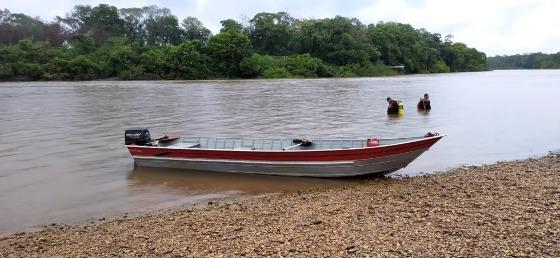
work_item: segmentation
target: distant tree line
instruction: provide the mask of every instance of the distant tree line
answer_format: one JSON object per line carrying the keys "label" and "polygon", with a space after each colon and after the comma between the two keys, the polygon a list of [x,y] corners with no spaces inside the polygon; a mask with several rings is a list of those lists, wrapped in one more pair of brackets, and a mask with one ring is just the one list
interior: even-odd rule
{"label": "distant tree line", "polygon": [[521,54],[506,56],[507,55],[502,56],[488,57],[488,65],[493,69],[560,69],[560,52],[554,54],[549,54],[537,53],[527,54],[519,55]]}
{"label": "distant tree line", "polygon": [[221,31],[214,36],[196,17],[188,17],[180,21],[169,9],[152,6],[120,9],[106,4],[96,6],[78,5],[69,13],[50,22],[0,9],[0,80],[85,80],[115,78],[131,80],[138,79],[192,79],[239,78],[334,77],[373,76],[396,74],[390,67],[403,65],[406,73],[428,73],[478,71],[488,70],[485,54],[463,44],[451,42],[451,35],[442,39],[440,34],[414,28],[410,25],[392,22],[364,25],[357,19],[338,16],[324,19],[297,19],[284,12],[272,13],[258,13],[245,24],[231,19],[223,20]]}

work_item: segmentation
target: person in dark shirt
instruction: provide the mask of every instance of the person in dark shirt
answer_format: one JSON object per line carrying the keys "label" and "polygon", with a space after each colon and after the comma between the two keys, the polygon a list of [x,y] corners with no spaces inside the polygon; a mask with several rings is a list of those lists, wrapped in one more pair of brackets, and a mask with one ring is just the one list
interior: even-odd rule
{"label": "person in dark shirt", "polygon": [[390,114],[398,114],[399,109],[397,101],[392,99],[389,96],[387,99],[388,104],[387,113]]}
{"label": "person in dark shirt", "polygon": [[417,105],[418,110],[430,110],[431,108],[431,106],[429,96],[428,94],[424,94],[424,97],[420,99]]}

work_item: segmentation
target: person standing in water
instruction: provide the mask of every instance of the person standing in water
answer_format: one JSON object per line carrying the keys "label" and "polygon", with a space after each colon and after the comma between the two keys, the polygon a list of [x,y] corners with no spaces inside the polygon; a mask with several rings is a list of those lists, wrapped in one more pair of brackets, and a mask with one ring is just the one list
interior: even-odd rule
{"label": "person standing in water", "polygon": [[420,99],[417,105],[418,110],[431,110],[431,106],[430,102],[429,95],[426,93],[423,98]]}
{"label": "person standing in water", "polygon": [[392,99],[389,97],[387,97],[388,106],[387,111],[388,114],[398,114],[399,110],[399,106],[397,101]]}

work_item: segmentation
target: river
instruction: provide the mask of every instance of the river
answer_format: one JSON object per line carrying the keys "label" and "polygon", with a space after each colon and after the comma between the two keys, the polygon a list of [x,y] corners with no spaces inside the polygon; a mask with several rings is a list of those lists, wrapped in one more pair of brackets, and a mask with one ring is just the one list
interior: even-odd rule
{"label": "river", "polygon": [[[386,138],[422,135],[430,131],[449,135],[417,160],[393,175],[417,175],[435,172],[462,165],[487,163],[542,155],[560,149],[560,70],[518,70],[371,78],[201,81],[120,81],[56,82],[0,82],[0,233],[27,230],[39,225],[53,223],[79,223],[99,218],[143,213],[154,210],[199,204],[215,200],[344,184],[354,184],[360,180],[342,180],[221,174],[164,169],[134,168],[133,162],[123,144],[124,129],[131,127],[148,127],[153,135],[172,134],[199,136],[255,137],[366,138]],[[385,100],[388,96],[402,100],[406,106],[403,117],[387,117]],[[429,113],[416,112],[415,104],[424,93],[430,93],[433,108]]]}

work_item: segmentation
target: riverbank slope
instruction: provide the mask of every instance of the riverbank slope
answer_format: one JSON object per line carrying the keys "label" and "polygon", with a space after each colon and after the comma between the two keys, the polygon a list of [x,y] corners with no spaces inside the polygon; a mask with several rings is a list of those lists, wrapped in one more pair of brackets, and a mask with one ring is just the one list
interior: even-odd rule
{"label": "riverbank slope", "polygon": [[51,227],[39,232],[14,234],[0,239],[0,257],[42,256],[163,256],[183,255],[192,256],[288,256],[330,256],[371,254],[389,256],[560,256],[560,154],[551,154],[544,157],[476,167],[462,167],[435,175],[402,179],[369,179],[358,185],[279,195],[206,207],[201,209],[187,209],[158,213],[135,218],[125,218],[98,224],[69,227]]}

